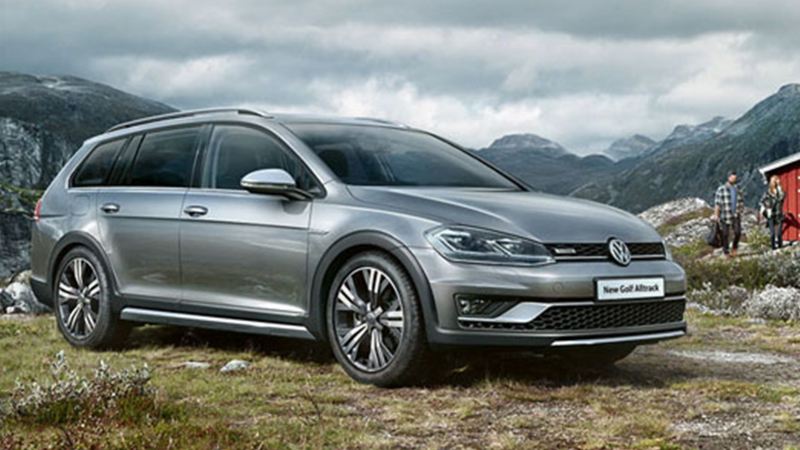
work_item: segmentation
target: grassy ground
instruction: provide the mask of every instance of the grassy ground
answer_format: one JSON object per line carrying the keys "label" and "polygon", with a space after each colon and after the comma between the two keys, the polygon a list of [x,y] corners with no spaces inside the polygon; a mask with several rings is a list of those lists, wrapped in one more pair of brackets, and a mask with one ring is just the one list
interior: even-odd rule
{"label": "grassy ground", "polygon": [[[639,349],[614,368],[598,372],[549,369],[534,355],[477,353],[450,356],[452,368],[438,385],[387,390],[352,383],[324,349],[300,342],[250,336],[193,331],[169,327],[137,328],[124,351],[99,353],[70,349],[58,335],[51,317],[0,320],[0,402],[5,404],[17,380],[24,382],[48,377],[47,365],[58,350],[64,350],[72,367],[87,374],[103,359],[116,369],[146,362],[153,371],[151,383],[157,390],[155,406],[147,403],[142,414],[127,414],[85,423],[55,426],[8,418],[0,425],[0,447],[17,448],[450,448],[558,448],[571,449],[652,448],[661,449],[800,448],[800,326],[691,314],[692,337]],[[223,374],[218,369],[235,357],[253,362],[246,371]],[[180,366],[187,361],[211,362],[210,369],[188,369]],[[738,361],[739,351],[768,357],[763,361]]]}

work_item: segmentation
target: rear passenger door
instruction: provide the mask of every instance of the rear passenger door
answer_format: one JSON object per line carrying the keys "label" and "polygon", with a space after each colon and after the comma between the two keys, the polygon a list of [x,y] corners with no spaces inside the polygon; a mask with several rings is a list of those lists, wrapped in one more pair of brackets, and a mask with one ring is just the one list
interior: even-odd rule
{"label": "rear passenger door", "polygon": [[152,131],[133,138],[117,161],[109,186],[97,190],[97,217],[104,246],[116,274],[120,292],[135,304],[144,306],[177,305],[181,289],[178,233],[182,202],[191,181],[202,127],[193,126]]}
{"label": "rear passenger door", "polygon": [[243,176],[258,169],[277,168],[284,169],[295,177],[298,187],[313,190],[313,179],[294,154],[275,137],[260,128],[238,125],[214,125],[205,155],[202,173],[202,187],[189,189],[184,202],[180,235],[183,294],[182,311],[242,317],[273,321],[291,321],[302,316],[307,280],[306,261],[309,222],[313,201],[290,201],[281,196],[253,194],[242,189],[239,183]]}

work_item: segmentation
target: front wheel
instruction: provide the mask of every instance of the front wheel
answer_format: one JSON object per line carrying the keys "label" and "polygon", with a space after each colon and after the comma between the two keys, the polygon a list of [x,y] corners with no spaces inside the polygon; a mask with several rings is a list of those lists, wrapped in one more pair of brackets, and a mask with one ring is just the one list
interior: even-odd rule
{"label": "front wheel", "polygon": [[411,278],[402,266],[386,254],[379,252],[365,252],[350,259],[339,270],[332,283],[327,306],[327,323],[328,335],[335,357],[349,375],[359,382],[388,387],[409,384],[420,380],[419,376],[425,368],[428,351],[419,299]]}

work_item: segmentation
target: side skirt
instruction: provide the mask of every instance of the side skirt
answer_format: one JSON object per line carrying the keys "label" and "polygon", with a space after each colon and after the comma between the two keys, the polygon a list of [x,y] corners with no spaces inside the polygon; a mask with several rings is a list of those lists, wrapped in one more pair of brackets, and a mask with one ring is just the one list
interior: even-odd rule
{"label": "side skirt", "polygon": [[129,307],[124,307],[120,313],[120,319],[128,321],[214,329],[218,330],[247,333],[314,340],[314,336],[304,326],[280,323],[256,321],[173,312]]}

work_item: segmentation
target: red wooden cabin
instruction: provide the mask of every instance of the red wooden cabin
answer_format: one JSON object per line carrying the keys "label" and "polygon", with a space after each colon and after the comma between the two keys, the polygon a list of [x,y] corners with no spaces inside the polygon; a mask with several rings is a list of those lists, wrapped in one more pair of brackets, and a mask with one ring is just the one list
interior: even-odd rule
{"label": "red wooden cabin", "polygon": [[800,241],[800,152],[776,161],[761,168],[759,170],[767,180],[773,175],[778,175],[781,180],[781,184],[786,194],[786,199],[784,207],[785,217],[783,237],[785,241]]}

